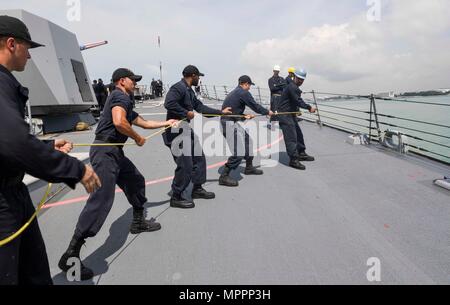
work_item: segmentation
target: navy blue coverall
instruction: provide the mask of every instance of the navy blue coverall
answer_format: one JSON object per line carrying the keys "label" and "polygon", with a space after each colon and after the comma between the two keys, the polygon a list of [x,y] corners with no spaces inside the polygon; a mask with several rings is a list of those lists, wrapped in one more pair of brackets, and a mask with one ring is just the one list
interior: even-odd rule
{"label": "navy blue coverall", "polygon": [[[84,208],[79,217],[74,236],[78,239],[84,239],[96,236],[103,225],[112,207],[114,201],[116,184],[123,190],[129,202],[135,210],[143,210],[144,205],[147,201],[145,193],[145,179],[136,167],[124,154],[123,146],[93,146],[90,150],[90,159],[94,170],[102,182],[102,187],[91,194]],[[130,96],[116,88],[109,96],[105,104],[105,107],[96,130],[96,138],[94,143],[125,143],[128,137],[120,133],[114,125],[112,117],[112,109],[115,107],[122,107],[126,112],[126,119],[131,124],[138,117],[137,113],[133,111],[133,104]]]}
{"label": "navy blue coverall", "polygon": [[284,78],[283,78],[279,76],[274,76],[270,78],[268,82],[269,88],[271,92],[271,111],[275,112],[278,111],[278,106],[283,90],[286,86],[287,84]]}
{"label": "navy blue coverall", "polygon": [[[243,119],[223,116],[221,120],[222,133],[227,140],[229,147],[233,149],[233,155],[228,160],[226,166],[232,170],[236,169],[244,159],[249,163],[253,161],[251,140],[249,135],[245,129],[238,124],[238,122]],[[247,106],[257,113],[263,115],[269,115],[269,111],[256,102],[250,92],[243,89],[243,88],[239,86],[231,92],[226,98],[223,104],[222,109],[229,107],[231,107],[234,115],[243,115]],[[229,130],[233,130],[233,136],[229,135],[227,137],[227,126]],[[240,151],[246,153],[243,155],[238,153]]]}
{"label": "navy blue coverall", "polygon": [[[206,173],[207,169],[206,159],[203,150],[199,151],[201,147],[195,147],[199,142],[193,131],[189,126],[185,126],[185,130],[182,128],[174,129],[170,128],[162,135],[166,146],[170,149],[177,167],[175,171],[175,176],[172,183],[172,188],[173,196],[180,197],[192,180],[194,186],[202,186],[206,181]],[[201,101],[197,99],[196,94],[183,78],[181,81],[172,86],[166,96],[164,105],[167,110],[167,120],[173,119],[190,121],[187,118],[187,113],[194,110],[202,114],[214,114],[218,115],[223,114],[221,110],[211,108],[204,105]],[[189,153],[185,153],[185,149],[180,155],[173,154],[172,145],[175,142],[182,142],[181,145],[190,143],[191,149]],[[177,137],[184,137],[183,142]]]}
{"label": "navy blue coverall", "polygon": [[[78,160],[56,150],[52,141],[45,143],[39,140],[34,136],[29,134],[29,127],[24,120],[26,103],[28,99],[28,89],[22,86],[12,74],[0,64],[0,206],[0,241],[10,236],[21,228],[35,212],[27,187],[22,183],[25,173],[46,181],[54,183],[64,183],[73,188],[83,178],[85,170],[84,164]],[[45,245],[39,228],[38,221],[34,220],[24,233],[13,241],[0,248],[0,285],[47,285],[52,284]]]}
{"label": "navy blue coverall", "polygon": [[[278,117],[281,129],[282,129],[287,152],[291,160],[298,158],[300,153],[301,154],[305,152],[306,148],[302,131],[297,120],[297,115],[294,114],[290,115],[281,115]],[[299,112],[300,108],[310,110],[312,106],[305,103],[301,96],[302,92],[294,82],[291,82],[284,90],[282,94],[278,109],[279,112]]]}

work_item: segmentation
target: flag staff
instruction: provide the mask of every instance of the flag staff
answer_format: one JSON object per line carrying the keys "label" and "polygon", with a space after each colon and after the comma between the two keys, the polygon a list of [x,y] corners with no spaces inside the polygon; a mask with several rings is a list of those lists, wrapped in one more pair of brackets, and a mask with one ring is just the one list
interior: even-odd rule
{"label": "flag staff", "polygon": [[[162,60],[160,60],[160,78],[161,82],[163,82],[162,69]],[[161,38],[162,37],[158,36],[158,46],[161,51]],[[160,53],[161,55],[161,52]]]}

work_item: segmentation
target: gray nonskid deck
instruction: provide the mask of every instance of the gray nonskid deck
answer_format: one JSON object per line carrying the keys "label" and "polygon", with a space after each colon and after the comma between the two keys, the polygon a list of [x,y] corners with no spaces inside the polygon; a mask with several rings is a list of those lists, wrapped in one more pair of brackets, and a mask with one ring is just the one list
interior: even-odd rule
{"label": "gray nonskid deck", "polygon": [[[352,146],[345,143],[347,134],[330,128],[320,128],[314,124],[302,122],[309,152],[317,158],[316,162],[307,164],[307,171],[299,172],[286,166],[287,158],[281,142],[281,164],[272,168],[264,168],[265,175],[260,177],[243,177],[238,188],[229,189],[218,186],[219,167],[209,170],[207,188],[216,193],[217,198],[211,201],[197,200],[195,209],[186,211],[168,208],[170,181],[147,186],[148,217],[156,217],[163,227],[162,231],[134,236],[127,234],[131,218],[131,209],[122,193],[117,194],[114,206],[100,234],[95,238],[89,239],[82,251],[82,258],[98,274],[94,280],[82,284],[367,284],[367,260],[372,257],[380,258],[382,284],[450,284],[450,262],[450,193],[433,186],[432,181],[450,172],[448,167],[399,156],[374,147]],[[66,248],[85,200],[76,203],[55,207],[46,211],[39,220],[47,246],[53,276],[56,284],[69,284],[56,266],[59,258]],[[126,153],[141,170],[148,182],[172,176],[175,167],[170,153],[158,135],[143,148],[132,147],[126,148]],[[92,132],[64,135],[76,142],[92,142]],[[164,113],[164,108],[158,106],[150,108],[138,108],[140,113]],[[61,201],[85,195],[81,187],[64,196]],[[208,164],[215,164],[227,158],[221,157],[208,158]],[[163,115],[157,114],[147,119],[164,119]]]}

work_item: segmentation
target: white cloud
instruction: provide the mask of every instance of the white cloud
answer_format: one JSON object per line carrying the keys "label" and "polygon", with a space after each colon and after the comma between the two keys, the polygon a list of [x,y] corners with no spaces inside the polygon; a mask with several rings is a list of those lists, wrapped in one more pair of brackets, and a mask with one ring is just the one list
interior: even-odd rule
{"label": "white cloud", "polygon": [[[278,0],[215,1],[199,0],[192,3],[182,0],[151,1],[135,0],[131,6],[119,1],[81,0],[82,8],[81,22],[69,22],[66,17],[68,7],[65,0],[44,0],[40,1],[20,0],[0,0],[0,8],[22,8],[62,26],[75,33],[81,43],[108,39],[109,45],[83,52],[91,77],[109,79],[113,70],[119,66],[126,66],[144,75],[144,82],[149,83],[152,77],[159,77],[159,61],[163,62],[163,76],[165,81],[172,83],[180,79],[183,67],[188,64],[195,64],[207,74],[204,84],[235,84],[239,75],[248,74],[260,85],[265,87],[274,64],[282,64],[284,70],[291,66],[304,66],[311,73],[305,86],[317,89],[339,91],[362,92],[441,87],[448,87],[447,79],[450,68],[448,52],[450,48],[450,4],[448,0],[383,0],[381,22],[369,23],[366,18],[367,7],[365,0],[343,0],[339,1],[319,0]],[[162,37],[162,50],[157,49],[157,35]]]}
{"label": "white cloud", "polygon": [[304,33],[290,33],[286,37],[273,38],[248,43],[241,55],[241,59],[254,71],[257,81],[263,81],[274,64],[281,64],[286,69],[290,66],[301,66],[309,70],[311,76],[306,86],[318,89],[364,93],[388,90],[411,90],[419,88],[430,88],[445,86],[450,65],[450,58],[447,54],[450,47],[450,37],[444,35],[450,31],[449,4],[446,0],[406,2],[408,1],[398,0],[391,2],[384,8],[381,22],[367,22],[365,11],[345,23],[334,25],[326,24],[311,28]]}
{"label": "white cloud", "polygon": [[386,18],[393,35],[400,38],[410,39],[413,41],[419,41],[416,39],[430,36],[435,39],[439,34],[448,30],[450,26],[450,8],[448,0],[418,0],[414,1],[398,0],[390,1],[391,9],[391,13]]}

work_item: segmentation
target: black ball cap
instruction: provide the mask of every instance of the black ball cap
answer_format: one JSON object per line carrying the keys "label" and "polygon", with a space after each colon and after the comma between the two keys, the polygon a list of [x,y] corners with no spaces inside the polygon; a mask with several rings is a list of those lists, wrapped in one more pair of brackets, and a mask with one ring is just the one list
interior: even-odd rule
{"label": "black ball cap", "polygon": [[0,16],[0,36],[8,37],[12,37],[23,40],[29,43],[31,48],[43,47],[44,45],[40,44],[36,42],[32,41],[31,36],[27,27],[22,21],[16,18],[6,15],[2,15],[4,16]]}
{"label": "black ball cap", "polygon": [[192,65],[188,65],[183,71],[183,76],[188,77],[194,75],[194,74],[200,76],[206,76],[202,73],[201,73],[197,67]]}
{"label": "black ball cap", "polygon": [[115,82],[119,81],[122,78],[129,78],[134,81],[137,82],[141,81],[142,80],[142,76],[138,75],[135,75],[131,70],[124,68],[120,68],[115,71],[114,72],[112,76],[112,81]]}
{"label": "black ball cap", "polygon": [[247,83],[253,85],[255,85],[252,81],[250,77],[246,75],[244,75],[240,77],[239,80],[239,84],[243,84]]}

